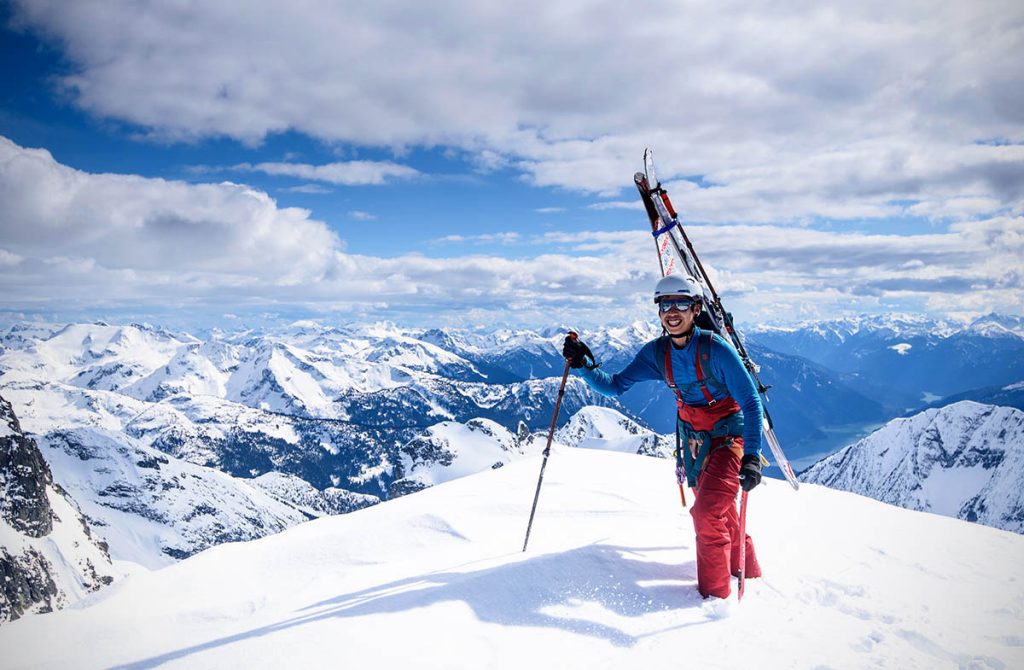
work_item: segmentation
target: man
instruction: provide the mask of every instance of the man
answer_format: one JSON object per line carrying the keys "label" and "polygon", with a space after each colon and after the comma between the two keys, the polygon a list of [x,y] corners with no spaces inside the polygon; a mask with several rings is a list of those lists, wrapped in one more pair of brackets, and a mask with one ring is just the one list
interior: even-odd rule
{"label": "man", "polygon": [[746,541],[744,577],[757,578],[761,573],[750,536],[740,539],[735,499],[741,485],[748,492],[761,480],[760,451],[763,414],[756,388],[734,348],[718,335],[695,325],[703,307],[701,286],[691,277],[673,274],[660,279],[653,294],[665,335],[644,345],[630,364],[617,374],[609,374],[586,362],[593,359],[587,346],[573,336],[566,338],[563,355],[593,389],[606,396],[619,396],[639,381],[664,380],[676,394],[679,447],[676,456],[680,484],[684,474],[697,499],[691,510],[696,536],[698,589],[703,597],[727,598],[730,594],[730,575],[738,576],[741,541]]}

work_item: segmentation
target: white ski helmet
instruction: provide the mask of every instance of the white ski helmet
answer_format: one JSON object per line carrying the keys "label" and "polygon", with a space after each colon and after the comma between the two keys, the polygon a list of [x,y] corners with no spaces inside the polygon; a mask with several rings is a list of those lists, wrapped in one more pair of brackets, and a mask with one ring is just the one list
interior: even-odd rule
{"label": "white ski helmet", "polygon": [[696,301],[702,300],[703,295],[703,291],[699,283],[692,277],[680,274],[669,274],[660,279],[656,285],[654,292],[654,302],[658,303],[662,297],[669,296],[687,296]]}

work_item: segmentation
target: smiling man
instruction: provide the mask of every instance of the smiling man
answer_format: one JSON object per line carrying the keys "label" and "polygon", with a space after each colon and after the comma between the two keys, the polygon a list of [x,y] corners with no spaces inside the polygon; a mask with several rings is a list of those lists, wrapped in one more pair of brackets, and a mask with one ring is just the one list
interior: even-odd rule
{"label": "smiling man", "polygon": [[619,396],[639,381],[663,380],[676,394],[678,435],[677,472],[681,484],[684,477],[697,496],[691,511],[696,534],[698,589],[703,597],[727,598],[731,592],[730,575],[738,576],[741,544],[745,541],[745,578],[759,577],[761,573],[750,537],[741,538],[735,500],[741,486],[748,492],[761,480],[760,452],[763,414],[756,388],[734,348],[721,337],[696,325],[703,308],[703,292],[696,279],[674,274],[660,279],[653,294],[665,334],[643,346],[630,364],[617,374],[610,374],[586,362],[593,359],[587,347],[576,338],[567,338],[562,354],[594,390],[606,396]]}

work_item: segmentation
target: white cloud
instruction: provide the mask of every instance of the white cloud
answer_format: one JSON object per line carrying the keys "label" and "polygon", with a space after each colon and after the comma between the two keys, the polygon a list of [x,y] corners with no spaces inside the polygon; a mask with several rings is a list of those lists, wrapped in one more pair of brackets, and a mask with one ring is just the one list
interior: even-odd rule
{"label": "white cloud", "polygon": [[[230,183],[198,185],[126,175],[84,173],[59,164],[45,151],[22,148],[0,137],[0,274],[7,310],[76,306],[159,305],[192,310],[204,305],[220,314],[299,307],[313,312],[473,325],[470,319],[545,324],[568,309],[579,323],[601,323],[650,314],[649,294],[656,272],[653,240],[641,223],[632,231],[582,231],[526,237],[514,231],[471,236],[451,236],[441,241],[466,244],[524,243],[543,251],[538,256],[513,259],[484,254],[439,259],[415,254],[387,258],[350,254],[332,230],[301,209],[281,208],[267,194]],[[864,311],[910,305],[934,310],[1019,312],[1024,301],[1024,215],[1008,215],[981,220],[960,221],[932,232],[912,235],[843,233],[770,225],[687,225],[716,286],[739,319],[780,319],[847,310]]]}
{"label": "white cloud", "polygon": [[363,211],[357,210],[353,210],[348,212],[348,216],[354,220],[363,221],[372,221],[377,219],[377,216],[371,213]]}
{"label": "white cloud", "polygon": [[[906,213],[892,201],[914,201],[917,214],[954,219],[1022,208],[1024,73],[1022,65],[1024,4],[1005,0],[865,2],[791,0],[787,3],[661,2],[640,12],[627,3],[530,0],[517,3],[406,2],[342,3],[312,0],[299,9],[281,0],[252,0],[241,13],[217,3],[139,3],[128,0],[19,0],[16,20],[59,43],[72,67],[60,83],[78,105],[100,117],[122,119],[169,138],[227,136],[254,144],[271,133],[293,130],[328,141],[375,147],[455,146],[483,170],[517,168],[532,182],[619,197],[639,163],[643,146],[657,147],[664,177],[704,176],[715,188],[694,190],[686,208],[698,221],[799,222],[809,217],[874,218]],[[351,168],[286,164],[264,166],[269,171],[338,183],[384,176],[350,175]]]}
{"label": "white cloud", "polygon": [[596,211],[617,210],[643,210],[644,207],[639,197],[637,199],[628,201],[609,201],[594,203],[588,206],[588,208]]}
{"label": "white cloud", "polygon": [[391,179],[410,179],[420,176],[419,172],[413,168],[390,162],[374,161],[349,161],[331,163],[323,165],[314,165],[297,163],[265,162],[254,165],[242,164],[235,166],[237,170],[262,172],[274,176],[287,176],[347,186],[384,184]]}
{"label": "white cloud", "polygon": [[503,232],[499,233],[490,233],[466,236],[456,234],[444,236],[432,241],[436,244],[457,243],[461,244],[465,243],[480,244],[512,244],[521,241],[522,237],[520,233],[516,232]]}
{"label": "white cloud", "polygon": [[342,249],[340,239],[322,223],[310,219],[308,210],[280,207],[265,193],[232,183],[198,185],[128,175],[90,174],[58,164],[46,150],[22,148],[0,136],[0,226],[4,248],[23,257],[40,259],[52,256],[89,260],[108,270],[130,269],[152,272],[215,273],[297,282],[323,276],[334,268],[334,254]]}
{"label": "white cloud", "polygon": [[18,265],[24,260],[21,256],[12,253],[4,249],[0,248],[0,268],[7,267],[13,267]]}
{"label": "white cloud", "polygon": [[278,189],[282,192],[289,193],[316,194],[328,194],[333,192],[331,189],[317,184],[305,184],[297,186]]}

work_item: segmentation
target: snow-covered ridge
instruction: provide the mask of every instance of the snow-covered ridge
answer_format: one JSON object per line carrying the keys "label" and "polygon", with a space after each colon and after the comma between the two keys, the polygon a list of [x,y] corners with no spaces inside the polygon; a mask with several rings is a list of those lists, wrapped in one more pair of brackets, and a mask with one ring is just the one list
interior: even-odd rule
{"label": "snow-covered ridge", "polygon": [[777,328],[759,326],[748,329],[747,334],[757,343],[781,353],[803,357],[843,375],[853,375],[857,385],[869,390],[870,394],[906,411],[934,399],[1013,382],[1024,376],[1024,317],[988,315],[969,322],[937,321],[920,317],[894,316],[852,318]]}
{"label": "snow-covered ridge", "polygon": [[496,670],[550,667],[553,658],[569,669],[670,668],[695,657],[726,668],[758,667],[919,668],[1024,668],[1024,648],[1020,644],[1024,582],[1014,576],[1024,557],[1024,537],[943,517],[904,510],[858,496],[805,484],[798,494],[783,486],[758,487],[750,496],[748,528],[757,545],[764,578],[749,581],[743,601],[702,601],[695,589],[693,533],[688,513],[681,509],[668,462],[625,454],[556,447],[551,454],[527,553],[520,550],[540,463],[539,455],[351,514],[320,519],[255,542],[220,546],[155,573],[126,581],[119,589],[82,607],[0,627],[5,668],[132,667],[328,667],[341,658],[354,667],[491,668]]}
{"label": "snow-covered ridge", "polygon": [[576,413],[567,424],[557,430],[554,438],[557,443],[580,448],[616,451],[626,453],[664,457],[671,455],[674,449],[674,437],[660,435],[640,426],[635,422],[612,409],[596,407],[587,407]]}
{"label": "snow-covered ridge", "polygon": [[91,526],[109,545],[112,558],[155,569],[223,542],[248,540],[274,533],[307,520],[307,516],[250,483],[216,470],[183,462],[122,434],[101,429],[81,428],[52,432],[38,439],[43,454],[53,469],[56,479],[77,501]]}
{"label": "snow-covered ridge", "polygon": [[928,410],[909,418],[894,420],[866,438],[822,460],[800,475],[802,480],[857,493],[906,508],[932,512],[1024,533],[1024,490],[1020,486],[1024,473],[1024,410],[963,401],[941,408]]}
{"label": "snow-covered ridge", "polygon": [[[521,422],[515,434],[496,423],[485,419],[474,419],[465,423],[443,422],[429,428],[401,448],[401,460],[397,469],[399,477],[391,486],[391,496],[395,497],[490,469],[496,469],[527,456],[534,455],[542,450],[547,441],[546,431],[531,431]],[[565,425],[555,431],[552,443],[569,447],[663,457],[671,455],[674,445],[674,437],[659,435],[645,428],[613,409],[598,407],[585,407],[573,415]]]}
{"label": "snow-covered ridge", "polygon": [[[274,335],[213,335],[206,341],[138,325],[74,324],[61,328],[14,326],[3,335],[7,348],[0,353],[0,384],[23,387],[57,382],[85,389],[112,391],[137,400],[156,402],[174,396],[211,396],[260,410],[318,418],[350,420],[347,410],[339,398],[399,390],[423,382],[429,384],[444,380],[495,387],[486,392],[493,396],[496,388],[531,377],[551,377],[551,363],[560,359],[561,335],[543,337],[534,332],[496,331],[487,335],[444,331],[411,331],[383,323],[345,330],[305,326]],[[501,365],[506,355],[537,359],[539,367],[534,376],[494,378],[493,367]],[[607,339],[620,349],[634,345],[629,336],[640,337],[638,327],[609,332]],[[447,348],[438,347],[432,340],[443,341]]]}
{"label": "snow-covered ridge", "polygon": [[1024,337],[1024,317],[991,314],[972,319],[959,320],[951,319],[937,319],[915,314],[890,313],[881,315],[869,314],[826,320],[808,320],[778,325],[766,323],[752,324],[742,324],[742,330],[750,334],[767,333],[792,333],[805,332],[834,339],[841,342],[853,335],[880,335],[912,337],[929,336],[944,338],[960,333],[969,332],[985,335],[999,336],[1009,334]]}
{"label": "snow-covered ridge", "polygon": [[397,477],[391,488],[392,497],[408,494],[425,488],[490,469],[497,469],[522,456],[532,449],[533,437],[525,425],[520,423],[518,432],[514,434],[495,422],[485,419],[474,419],[465,423],[445,422],[434,425],[403,446],[400,451],[400,461],[396,470]]}
{"label": "snow-covered ridge", "polygon": [[379,501],[379,497],[352,493],[325,482],[321,491],[302,480],[279,472],[275,481],[247,479],[275,467],[266,451],[270,445],[281,445],[282,458],[297,459],[303,440],[320,439],[308,447],[310,453],[328,456],[338,438],[307,421],[270,414],[210,397],[174,397],[160,403],[148,403],[110,391],[88,390],[62,384],[48,384],[38,388],[15,385],[3,391],[25,409],[26,425],[38,427],[35,437],[58,485],[72,494],[97,535],[105,540],[114,559],[155,569],[224,541],[246,540],[273,533],[316,516],[350,511]]}

